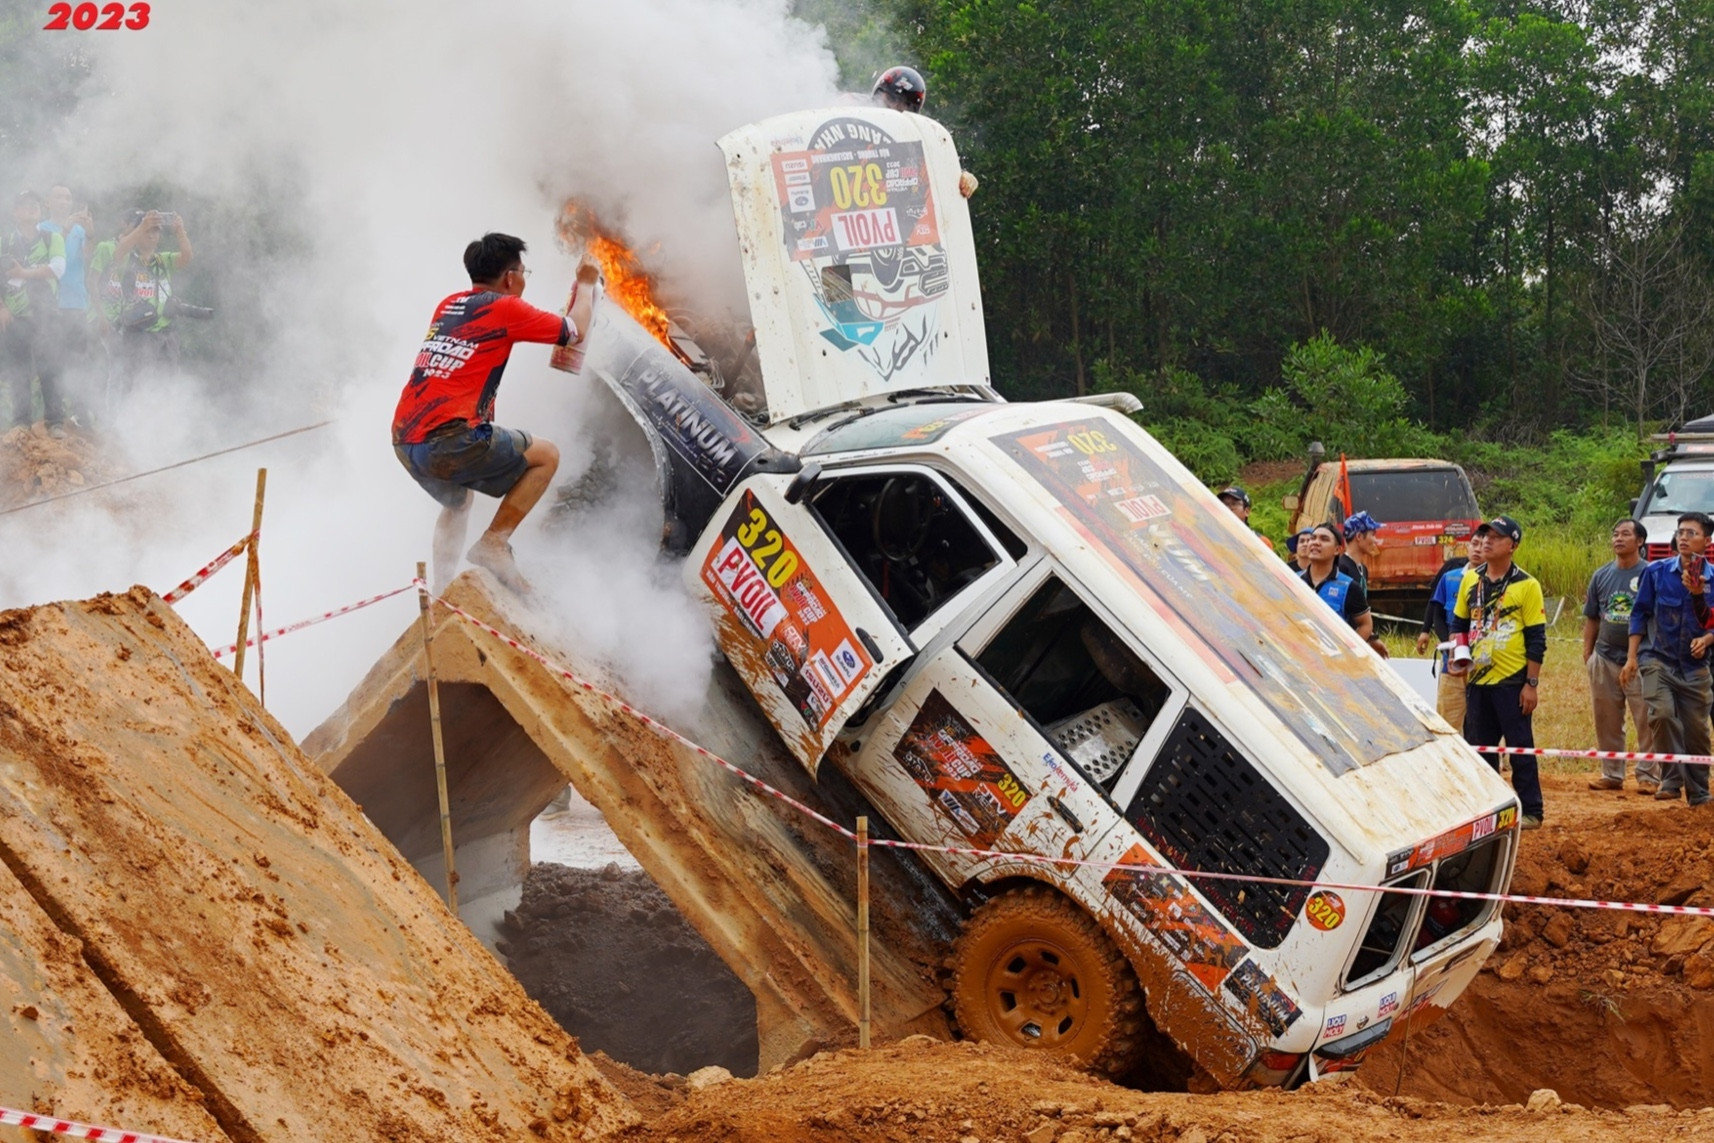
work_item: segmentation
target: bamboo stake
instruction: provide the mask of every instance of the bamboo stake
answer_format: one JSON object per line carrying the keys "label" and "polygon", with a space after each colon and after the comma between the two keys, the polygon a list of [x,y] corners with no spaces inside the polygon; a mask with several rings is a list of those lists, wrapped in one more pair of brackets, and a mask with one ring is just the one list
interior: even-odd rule
{"label": "bamboo stake", "polygon": [[868,818],[860,815],[857,819],[857,871],[858,901],[857,906],[859,1041],[860,1048],[869,1049],[871,1041],[870,934]]}
{"label": "bamboo stake", "polygon": [[426,563],[417,562],[420,620],[423,642],[428,692],[443,854],[446,876],[448,906],[454,915],[458,915],[457,878],[455,866],[441,716],[438,698],[438,685],[432,660],[432,631],[429,596],[426,584]]}
{"label": "bamboo stake", "polygon": [[259,570],[258,543],[263,514],[267,468],[258,468],[252,531],[248,545],[248,554],[233,669],[235,676],[241,681],[243,677],[249,618]]}

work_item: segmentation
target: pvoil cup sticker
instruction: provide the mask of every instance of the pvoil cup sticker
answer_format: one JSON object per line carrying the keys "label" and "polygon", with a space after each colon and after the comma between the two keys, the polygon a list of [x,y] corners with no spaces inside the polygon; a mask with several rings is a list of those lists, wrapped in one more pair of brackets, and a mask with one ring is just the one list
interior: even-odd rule
{"label": "pvoil cup sticker", "polygon": [[841,353],[856,353],[888,382],[931,354],[939,327],[938,303],[949,287],[948,262],[937,225],[922,143],[896,140],[873,124],[847,116],[829,120],[812,132],[806,149],[775,153],[773,165],[783,220],[783,239],[790,259],[805,273],[824,322],[820,335]]}

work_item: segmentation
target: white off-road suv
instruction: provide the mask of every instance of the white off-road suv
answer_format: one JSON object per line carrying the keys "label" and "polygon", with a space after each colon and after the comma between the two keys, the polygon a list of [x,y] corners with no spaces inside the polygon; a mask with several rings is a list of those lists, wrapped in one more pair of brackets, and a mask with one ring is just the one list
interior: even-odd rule
{"label": "white off-road suv", "polygon": [[720,141],[729,165],[766,408],[743,418],[658,345],[640,343],[603,374],[647,430],[660,462],[669,538],[718,626],[719,643],[792,753],[812,772],[829,761],[848,774],[899,837],[943,847],[920,856],[971,909],[948,966],[949,1005],[965,1035],[1073,1057],[1094,1070],[1125,1074],[1162,1032],[1222,1086],[1287,1084],[1355,1066],[1372,1045],[1442,1011],[1469,983],[1500,938],[1500,911],[1492,902],[1310,886],[1304,882],[1496,892],[1506,889],[1514,859],[1518,805],[1507,785],[1114,399],[1007,404],[990,388],[971,230],[952,141],[934,120],[866,107],[791,114],[743,129]]}

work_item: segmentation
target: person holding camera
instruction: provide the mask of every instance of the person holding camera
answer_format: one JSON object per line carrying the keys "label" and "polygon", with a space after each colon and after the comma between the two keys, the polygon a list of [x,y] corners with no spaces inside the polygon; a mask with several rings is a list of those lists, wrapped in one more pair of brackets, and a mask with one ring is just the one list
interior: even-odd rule
{"label": "person holding camera", "polygon": [[[1462,576],[1448,630],[1455,645],[1449,670],[1466,678],[1465,738],[1498,774],[1501,755],[1481,748],[1500,746],[1534,749],[1533,720],[1547,645],[1545,608],[1540,582],[1513,563],[1513,556],[1522,538],[1522,527],[1511,517],[1499,516],[1477,527],[1476,534],[1482,537],[1483,564]],[[1533,755],[1514,755],[1511,761],[1512,783],[1521,803],[1520,829],[1540,829],[1545,814],[1538,764]]]}
{"label": "person holding camera", "polygon": [[37,229],[45,213],[41,195],[27,189],[13,200],[13,227],[0,242],[0,290],[4,304],[0,306],[0,368],[9,383],[11,420],[13,425],[29,425],[33,418],[33,381],[41,387],[44,418],[51,430],[58,429],[64,416],[57,375],[57,359],[49,344],[58,283],[65,270],[65,246],[61,235]]}
{"label": "person holding camera", "polygon": [[[1706,756],[1711,752],[1710,720],[1711,682],[1709,651],[1714,639],[1707,629],[1711,617],[1707,586],[1714,572],[1705,555],[1714,529],[1714,518],[1698,511],[1679,515],[1674,537],[1677,555],[1649,563],[1640,577],[1629,615],[1627,657],[1618,677],[1623,688],[1639,677],[1654,751],[1665,754]],[[1711,800],[1708,766],[1699,764],[1671,763],[1664,765],[1654,798],[1665,801],[1686,800],[1690,806],[1705,805]]]}
{"label": "person holding camera", "polygon": [[[119,284],[118,347],[117,387],[120,395],[128,393],[139,373],[156,365],[176,370],[179,363],[178,337],[173,325],[174,316],[187,310],[172,298],[172,274],[189,267],[195,255],[182,219],[177,213],[139,210],[131,214],[131,227],[115,244],[110,270]],[[176,250],[160,250],[163,230],[172,229]]]}

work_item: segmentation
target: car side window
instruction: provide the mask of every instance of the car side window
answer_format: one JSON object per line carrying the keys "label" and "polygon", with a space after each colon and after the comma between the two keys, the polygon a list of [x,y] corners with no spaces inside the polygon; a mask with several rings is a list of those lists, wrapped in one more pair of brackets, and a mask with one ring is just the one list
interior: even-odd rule
{"label": "car side window", "polygon": [[996,566],[1002,560],[944,485],[924,472],[894,471],[823,479],[816,487],[812,506],[830,532],[839,540],[854,564],[907,631],[916,628],[957,593]]}
{"label": "car side window", "polygon": [[1096,783],[1108,784],[1116,777],[1172,694],[1169,686],[1133,650],[1062,581],[1050,576],[977,656],[977,663],[1046,733],[1048,737]]}

